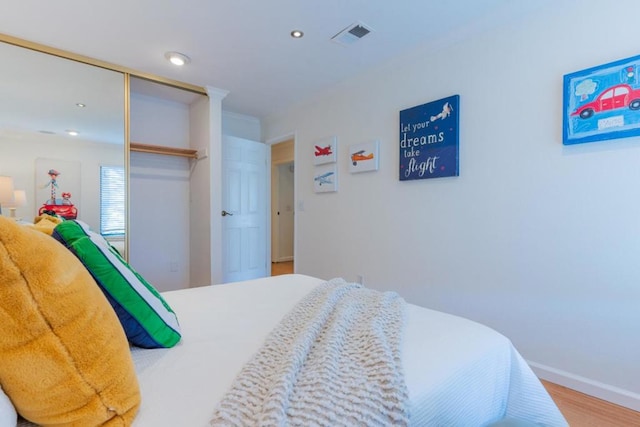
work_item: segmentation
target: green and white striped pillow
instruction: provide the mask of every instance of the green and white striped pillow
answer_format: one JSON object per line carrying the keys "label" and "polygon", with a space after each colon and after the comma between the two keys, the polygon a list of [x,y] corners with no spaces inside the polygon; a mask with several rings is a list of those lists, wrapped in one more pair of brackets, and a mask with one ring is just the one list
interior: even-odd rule
{"label": "green and white striped pillow", "polygon": [[77,256],[91,274],[113,307],[125,331],[128,340],[134,345],[146,348],[163,348],[172,347],[179,342],[181,337],[179,323],[174,312],[154,287],[138,274],[102,236],[92,231],[87,224],[76,220],[67,220],[56,226],[52,235]]}

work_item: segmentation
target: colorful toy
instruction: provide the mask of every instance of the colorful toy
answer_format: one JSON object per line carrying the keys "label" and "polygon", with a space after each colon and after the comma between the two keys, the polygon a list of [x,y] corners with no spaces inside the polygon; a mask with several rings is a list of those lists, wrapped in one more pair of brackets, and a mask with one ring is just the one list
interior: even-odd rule
{"label": "colorful toy", "polygon": [[50,198],[39,209],[38,214],[41,215],[46,212],[53,213],[65,219],[76,219],[78,213],[76,208],[71,201],[71,192],[62,192],[62,200],[56,198],[56,189],[60,187],[57,182],[57,177],[62,174],[54,169],[50,169],[48,172],[50,179],[42,188],[50,187]]}

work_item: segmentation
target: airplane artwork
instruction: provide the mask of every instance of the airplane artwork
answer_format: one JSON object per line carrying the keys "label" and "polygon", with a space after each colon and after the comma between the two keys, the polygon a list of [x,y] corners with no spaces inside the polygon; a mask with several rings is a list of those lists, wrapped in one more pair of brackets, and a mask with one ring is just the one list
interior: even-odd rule
{"label": "airplane artwork", "polygon": [[351,158],[353,165],[353,166],[357,166],[358,161],[363,161],[370,160],[374,159],[374,155],[373,153],[365,154],[366,150],[361,150],[351,154]]}
{"label": "airplane artwork", "polygon": [[357,173],[378,170],[379,156],[379,141],[377,140],[351,145],[349,147],[349,160],[350,158],[349,171],[352,173]]}
{"label": "airplane artwork", "polygon": [[316,157],[325,156],[329,156],[333,154],[331,145],[328,145],[324,147],[321,147],[317,145],[315,145],[315,155]]}
{"label": "airplane artwork", "polygon": [[320,166],[315,169],[314,176],[314,191],[317,193],[333,192],[337,191],[337,177],[338,179],[337,171],[337,167],[335,163],[331,164]]}
{"label": "airplane artwork", "polygon": [[313,154],[313,165],[319,165],[337,162],[337,137],[331,136],[332,137],[323,138],[315,141],[313,145],[314,149]]}
{"label": "airplane artwork", "polygon": [[318,185],[329,184],[333,184],[333,181],[331,180],[331,176],[335,173],[333,172],[328,172],[321,175],[315,177],[314,180],[318,182]]}

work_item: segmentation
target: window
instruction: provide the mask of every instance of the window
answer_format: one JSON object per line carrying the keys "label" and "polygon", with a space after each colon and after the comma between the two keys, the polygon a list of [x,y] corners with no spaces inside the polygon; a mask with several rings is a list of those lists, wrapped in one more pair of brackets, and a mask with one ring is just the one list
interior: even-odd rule
{"label": "window", "polygon": [[601,99],[609,99],[613,97],[613,90],[612,90],[605,92],[601,97]]}
{"label": "window", "polygon": [[124,167],[120,166],[100,166],[100,233],[104,236],[124,236],[125,232],[125,184]]}

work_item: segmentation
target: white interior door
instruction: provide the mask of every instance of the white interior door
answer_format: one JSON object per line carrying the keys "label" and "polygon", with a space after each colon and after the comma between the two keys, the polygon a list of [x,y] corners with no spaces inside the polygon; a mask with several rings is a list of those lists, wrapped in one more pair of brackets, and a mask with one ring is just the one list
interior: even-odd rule
{"label": "white interior door", "polygon": [[293,172],[294,168],[294,162],[277,166],[279,170],[277,184],[279,188],[278,195],[277,217],[279,237],[278,242],[278,257],[277,261],[289,261],[293,260],[294,226],[294,176]]}
{"label": "white interior door", "polygon": [[269,147],[262,143],[229,136],[223,136],[222,157],[222,201],[223,211],[219,213],[222,217],[223,260],[223,282],[230,282],[268,276],[267,249],[267,221],[269,178],[267,174],[267,162],[269,154]]}

